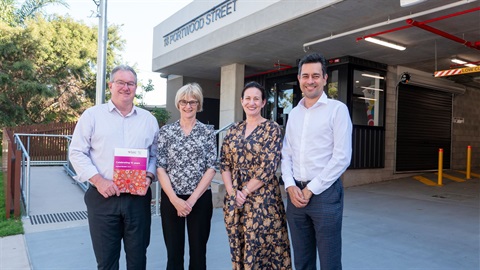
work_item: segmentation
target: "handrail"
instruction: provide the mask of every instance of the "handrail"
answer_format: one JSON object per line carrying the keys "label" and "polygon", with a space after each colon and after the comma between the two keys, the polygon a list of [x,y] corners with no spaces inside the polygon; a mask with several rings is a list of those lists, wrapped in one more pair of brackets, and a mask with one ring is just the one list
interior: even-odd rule
{"label": "handrail", "polygon": [[[25,206],[26,217],[29,217],[30,209],[30,170],[32,163],[31,158],[29,153],[30,149],[29,145],[30,143],[30,137],[57,137],[69,139],[68,135],[43,134],[35,134],[17,133],[13,135],[17,146],[22,153],[22,158],[20,163],[21,165],[21,174],[20,185],[21,193]],[[26,136],[28,140],[27,143],[28,146],[26,148],[20,137]],[[55,162],[58,163],[64,164],[69,161],[67,160],[61,162]]]}
{"label": "handrail", "polygon": [[[21,195],[25,204],[26,216],[29,217],[30,207],[30,168],[34,161],[32,161],[29,153],[29,149],[30,137],[38,136],[39,137],[58,137],[65,138],[68,142],[68,148],[71,141],[71,135],[40,134],[36,134],[18,133],[14,135],[14,139],[17,144],[17,148],[22,151],[21,168],[21,191]],[[236,123],[233,122],[215,131],[215,135],[219,135],[219,146],[221,146],[222,141],[224,136],[222,136],[226,130]],[[73,169],[69,167],[69,159],[67,154],[67,160],[63,161],[57,161],[64,166],[68,174],[73,178],[76,174]],[[156,208],[156,214],[159,215],[159,200],[158,196],[159,184],[157,181],[156,185],[157,189],[155,208]],[[21,138],[27,135],[28,139],[27,146],[25,146],[21,139]],[[86,189],[80,182],[76,181],[77,184],[85,191]],[[218,148],[218,153],[220,154],[221,147]],[[217,159],[220,158],[218,154]]]}
{"label": "handrail", "polygon": [[224,136],[221,136],[220,133],[224,132],[233,125],[236,123],[234,122],[232,122],[221,128],[215,131],[215,134],[218,135],[218,139],[217,156],[217,164],[220,159],[221,149],[221,148],[223,141]]}
{"label": "handrail", "polygon": [[226,130],[232,126],[232,125],[236,123],[234,122],[228,124],[222,128],[215,131],[215,133],[216,135]]}
{"label": "handrail", "polygon": [[[20,134],[14,134],[15,143],[17,144],[17,148],[22,151],[22,159],[20,163],[22,168],[21,171],[20,187],[23,200],[25,204],[25,208],[26,216],[29,217],[30,203],[30,157],[28,152],[20,138]],[[25,158],[25,163],[24,161]]]}

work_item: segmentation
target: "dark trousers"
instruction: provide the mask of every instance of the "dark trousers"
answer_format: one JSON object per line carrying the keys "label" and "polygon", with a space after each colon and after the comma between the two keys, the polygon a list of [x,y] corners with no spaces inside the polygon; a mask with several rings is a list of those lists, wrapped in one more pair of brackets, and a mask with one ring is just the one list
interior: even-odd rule
{"label": "dark trousers", "polygon": [[313,195],[306,207],[302,208],[296,208],[288,197],[287,210],[287,219],[290,230],[292,243],[294,254],[294,262],[296,270],[316,270],[316,250],[320,259],[320,266],[322,270],[333,270],[342,269],[341,259],[342,245],[341,233],[343,210],[343,187],[340,178],[330,187],[319,195]]}
{"label": "dark trousers", "polygon": [[127,269],[132,270],[139,270],[146,269],[146,254],[150,241],[151,213],[151,189],[149,188],[145,196],[130,195],[125,193],[120,195],[119,197],[115,196],[104,198],[95,187],[90,187],[85,194],[84,199],[87,207],[90,232],[98,269],[119,269],[119,262],[122,238],[126,257]]}
{"label": "dark trousers", "polygon": [[[163,190],[161,193],[161,208],[160,206],[163,234],[167,252],[167,270],[184,270],[185,232],[185,220],[187,225],[189,248],[189,254],[190,258],[189,265],[189,270],[198,269],[206,269],[206,254],[207,244],[209,237],[211,225],[211,220],[213,212],[212,195],[211,190],[208,190],[198,199],[191,212],[187,217],[179,217],[175,208]],[[186,201],[190,195],[177,195]]]}

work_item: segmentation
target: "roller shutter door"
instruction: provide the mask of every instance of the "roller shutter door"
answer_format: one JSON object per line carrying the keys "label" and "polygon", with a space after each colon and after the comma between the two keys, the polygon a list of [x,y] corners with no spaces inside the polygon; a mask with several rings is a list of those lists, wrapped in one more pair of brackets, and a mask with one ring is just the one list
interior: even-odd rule
{"label": "roller shutter door", "polygon": [[451,138],[452,100],[452,93],[438,91],[423,87],[405,84],[399,84],[398,95],[397,128],[396,159],[396,172],[420,171],[433,170],[438,169],[438,154],[439,148],[443,148],[444,153],[443,166],[444,169],[450,168]]}

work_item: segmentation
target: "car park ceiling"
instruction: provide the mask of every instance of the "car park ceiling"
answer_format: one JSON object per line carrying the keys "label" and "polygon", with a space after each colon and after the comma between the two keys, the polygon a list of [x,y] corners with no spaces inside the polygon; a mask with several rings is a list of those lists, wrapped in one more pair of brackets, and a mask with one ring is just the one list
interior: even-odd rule
{"label": "car park ceiling", "polygon": [[[271,70],[279,66],[278,64],[296,66],[298,59],[308,52],[319,52],[329,59],[348,55],[395,66],[399,65],[433,74],[437,71],[461,67],[450,61],[455,57],[478,65],[480,61],[480,18],[479,1],[475,0],[466,1],[428,0],[418,4],[405,7],[400,6],[400,0],[346,0],[296,19],[204,53],[173,65],[160,72],[168,74],[181,74],[188,76],[220,80],[219,66],[235,63],[242,63],[246,65],[246,76]],[[468,86],[480,88],[480,73],[468,73],[468,74],[445,77]],[[406,50],[400,51],[374,44],[363,39],[370,35],[374,35],[381,39],[405,46]]]}

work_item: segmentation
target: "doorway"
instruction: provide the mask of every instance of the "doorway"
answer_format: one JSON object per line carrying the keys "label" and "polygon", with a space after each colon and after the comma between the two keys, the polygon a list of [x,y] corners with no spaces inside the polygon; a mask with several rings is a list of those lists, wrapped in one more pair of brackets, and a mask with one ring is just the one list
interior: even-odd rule
{"label": "doorway", "polygon": [[290,112],[298,103],[302,96],[301,91],[299,87],[296,75],[290,75],[290,76],[278,78],[273,78],[266,81],[267,103],[264,109],[264,116],[268,119],[275,120],[284,130],[288,120],[288,116]]}
{"label": "doorway", "polygon": [[396,172],[423,171],[438,169],[438,152],[441,147],[444,153],[443,158],[443,168],[447,169],[450,168],[451,138],[452,100],[452,94],[423,87],[405,84],[399,84],[398,94],[396,156]]}

